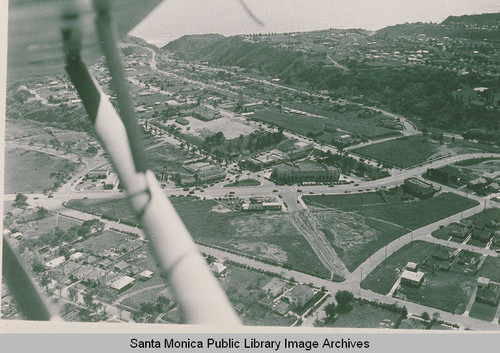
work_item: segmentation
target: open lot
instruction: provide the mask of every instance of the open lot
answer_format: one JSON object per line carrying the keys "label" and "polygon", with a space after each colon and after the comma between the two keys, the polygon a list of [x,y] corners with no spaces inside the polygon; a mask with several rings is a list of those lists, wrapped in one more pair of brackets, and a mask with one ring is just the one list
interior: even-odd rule
{"label": "open lot", "polygon": [[486,304],[475,302],[474,303],[469,313],[469,316],[475,318],[490,322],[494,319],[497,310],[497,306],[491,306]]}
{"label": "open lot", "polygon": [[[329,273],[319,260],[309,244],[292,224],[288,214],[280,212],[252,213],[251,214],[236,212],[221,213],[212,211],[218,202],[210,200],[203,201],[193,197],[172,197],[171,201],[188,229],[195,240],[220,246],[246,254],[286,264],[299,271],[310,273],[322,277],[327,277]],[[126,199],[115,199],[87,200],[69,200],[68,205],[83,211],[106,215],[115,219],[124,219],[135,224],[135,217],[129,207]]]}
{"label": "open lot", "polygon": [[344,212],[336,210],[315,210],[310,213],[312,223],[323,232],[326,238],[334,248],[336,253],[349,271],[353,271],[370,256],[379,249],[397,238],[407,232],[403,229],[387,223],[372,220],[351,212]]}
{"label": "open lot", "polygon": [[408,168],[425,162],[428,160],[450,155],[454,155],[467,153],[490,152],[497,152],[500,150],[492,146],[485,145],[463,140],[456,140],[453,144],[448,138],[444,138],[442,146],[439,141],[431,139],[422,135],[413,135],[415,136],[404,137],[362,147],[353,150],[351,151],[365,157],[372,159],[394,166],[402,168]]}
{"label": "open lot", "polygon": [[380,113],[374,113],[373,118],[360,118],[359,115],[363,110],[360,108],[349,111],[340,112],[328,110],[320,104],[316,104],[294,103],[285,103],[285,106],[294,109],[326,117],[328,118],[328,125],[337,127],[337,128],[348,131],[354,134],[358,134],[371,139],[401,135],[397,130],[385,128],[377,125],[377,120],[383,115]]}
{"label": "open lot", "polygon": [[255,128],[237,120],[227,117],[223,117],[209,121],[203,121],[193,117],[186,117],[185,119],[190,123],[182,128],[182,132],[193,135],[204,140],[207,136],[211,136],[218,132],[223,132],[224,136],[227,140],[231,140],[237,138],[241,135],[248,135],[255,131]]}
{"label": "open lot", "polygon": [[6,149],[5,158],[4,189],[4,193],[31,192],[38,192],[53,188],[56,181],[54,174],[61,173],[67,175],[76,169],[77,165],[65,159],[44,153],[29,151],[18,149]]}
{"label": "open lot", "polygon": [[93,253],[97,253],[103,250],[109,250],[114,249],[119,250],[121,245],[125,243],[129,240],[134,240],[131,236],[123,234],[110,231],[105,231],[100,234],[95,236],[92,236],[74,245],[78,248]]}
{"label": "open lot", "polygon": [[383,328],[392,327],[398,323],[399,323],[402,314],[367,303],[365,303],[356,301],[352,303],[352,310],[347,313],[340,313],[336,320],[331,326],[335,327],[350,328]]}
{"label": "open lot", "polygon": [[500,257],[496,257],[488,256],[482,265],[479,272],[481,277],[489,278],[489,279],[498,283],[500,283]]}
{"label": "open lot", "polygon": [[[390,223],[404,227],[410,230],[414,230],[442,219],[472,207],[478,205],[478,202],[452,193],[443,193],[428,199],[407,201],[397,200],[391,200],[386,203],[380,202],[376,202],[376,196],[372,193],[364,194],[336,195],[309,195],[302,197],[305,203],[311,205],[322,205],[329,208],[335,208],[344,211],[353,211],[365,217]],[[375,204],[365,204],[364,197],[365,195],[370,202]]]}
{"label": "open lot", "polygon": [[408,262],[420,263],[434,250],[440,246],[434,244],[422,241],[415,241],[404,246],[398,251],[391,255],[378,266],[362,281],[362,288],[367,289],[382,294],[387,294],[394,284]]}

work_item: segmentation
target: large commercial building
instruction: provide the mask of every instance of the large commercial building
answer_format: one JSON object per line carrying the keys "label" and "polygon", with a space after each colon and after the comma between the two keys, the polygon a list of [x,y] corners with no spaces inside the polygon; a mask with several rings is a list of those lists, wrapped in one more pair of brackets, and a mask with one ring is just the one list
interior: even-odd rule
{"label": "large commercial building", "polygon": [[279,182],[288,183],[311,181],[338,181],[340,174],[339,170],[336,168],[331,166],[327,166],[311,161],[302,161],[295,163],[283,163],[278,165],[273,168],[271,178]]}
{"label": "large commercial building", "polygon": [[198,162],[196,163],[188,164],[184,166],[187,170],[194,174],[196,179],[201,183],[212,182],[212,181],[221,180],[225,178],[226,174],[223,168],[206,162]]}
{"label": "large commercial building", "polygon": [[430,184],[416,178],[409,178],[404,181],[404,187],[408,192],[418,196],[422,198],[432,196],[435,192],[435,191],[434,187]]}

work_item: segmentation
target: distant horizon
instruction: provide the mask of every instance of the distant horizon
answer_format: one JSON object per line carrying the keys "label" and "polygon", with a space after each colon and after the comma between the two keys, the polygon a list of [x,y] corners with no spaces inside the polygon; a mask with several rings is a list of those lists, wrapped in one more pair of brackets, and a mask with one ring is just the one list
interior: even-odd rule
{"label": "distant horizon", "polygon": [[[468,0],[313,0],[245,0],[245,4],[250,9],[251,14],[247,13],[238,0],[166,0],[152,13],[128,34],[141,38],[152,44],[160,47],[185,35],[206,34],[218,34],[226,36],[263,33],[307,32],[332,28],[339,29],[362,29],[370,31],[376,31],[386,27],[400,24],[421,22],[428,23],[440,23],[450,16],[475,15],[500,12],[500,2],[496,0],[480,0],[472,2]],[[260,26],[259,20],[265,24]],[[258,20],[252,19],[253,14]]]}

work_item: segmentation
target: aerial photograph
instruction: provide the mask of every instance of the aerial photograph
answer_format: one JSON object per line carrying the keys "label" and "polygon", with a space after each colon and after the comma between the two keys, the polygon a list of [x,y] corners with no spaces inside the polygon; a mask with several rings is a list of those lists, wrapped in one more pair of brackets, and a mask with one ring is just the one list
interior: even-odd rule
{"label": "aerial photograph", "polygon": [[500,331],[500,3],[496,1],[308,0],[143,0],[10,0],[5,116],[1,320],[63,320],[69,322],[180,324],[227,324],[259,326],[385,329]]}

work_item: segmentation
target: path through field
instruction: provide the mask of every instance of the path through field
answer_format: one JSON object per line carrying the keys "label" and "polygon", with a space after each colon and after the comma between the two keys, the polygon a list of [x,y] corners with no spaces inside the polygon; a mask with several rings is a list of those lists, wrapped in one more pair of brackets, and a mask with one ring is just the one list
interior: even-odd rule
{"label": "path through field", "polygon": [[345,278],[348,272],[343,262],[341,261],[333,248],[326,238],[320,227],[313,218],[309,210],[298,211],[290,212],[290,218],[293,224],[301,233],[311,246],[313,250],[323,264],[329,271]]}

